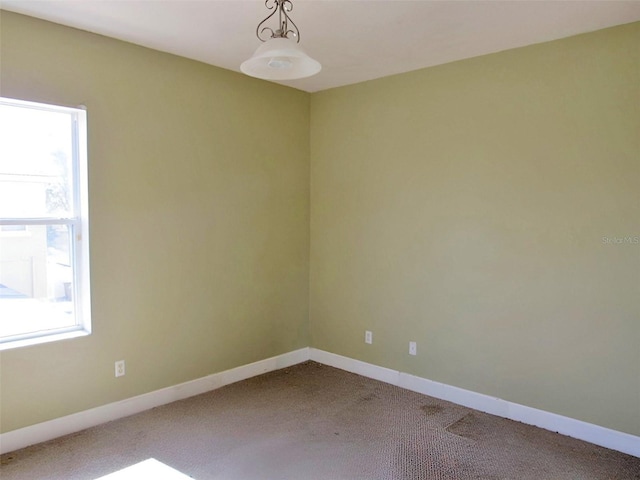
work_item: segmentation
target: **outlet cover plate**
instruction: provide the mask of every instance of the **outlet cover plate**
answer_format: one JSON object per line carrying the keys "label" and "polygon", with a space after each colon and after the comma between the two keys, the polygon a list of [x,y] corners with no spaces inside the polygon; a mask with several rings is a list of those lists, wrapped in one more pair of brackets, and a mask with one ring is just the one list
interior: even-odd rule
{"label": "outlet cover plate", "polygon": [[365,343],[370,344],[372,344],[372,332],[370,331],[365,331]]}
{"label": "outlet cover plate", "polygon": [[115,377],[125,376],[125,360],[115,361]]}

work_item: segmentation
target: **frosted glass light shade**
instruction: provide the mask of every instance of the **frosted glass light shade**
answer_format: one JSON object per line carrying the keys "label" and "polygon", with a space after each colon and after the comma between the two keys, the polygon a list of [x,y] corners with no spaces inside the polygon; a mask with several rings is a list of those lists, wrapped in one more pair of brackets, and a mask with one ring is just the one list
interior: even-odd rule
{"label": "frosted glass light shade", "polygon": [[275,37],[265,42],[258,48],[252,57],[241,64],[241,71],[247,75],[268,80],[287,80],[304,78],[317,74],[321,69],[321,64],[307,55],[294,40],[282,37]]}

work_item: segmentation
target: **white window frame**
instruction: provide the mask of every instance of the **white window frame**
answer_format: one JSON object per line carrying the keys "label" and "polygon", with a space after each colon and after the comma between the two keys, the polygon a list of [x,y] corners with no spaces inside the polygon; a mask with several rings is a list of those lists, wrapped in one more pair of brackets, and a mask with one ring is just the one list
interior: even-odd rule
{"label": "white window frame", "polygon": [[[72,299],[74,306],[75,326],[0,337],[0,351],[15,348],[89,335],[91,331],[91,314],[89,248],[88,164],[87,149],[87,116],[85,107],[74,108],[33,102],[0,97],[0,104],[4,105],[69,114],[72,119],[72,132],[73,210],[72,215],[68,217],[26,218],[0,218],[0,225],[25,225],[29,226],[64,225],[69,226],[70,238],[70,257],[73,274],[73,286]],[[18,321],[18,319],[3,319],[2,321]]]}

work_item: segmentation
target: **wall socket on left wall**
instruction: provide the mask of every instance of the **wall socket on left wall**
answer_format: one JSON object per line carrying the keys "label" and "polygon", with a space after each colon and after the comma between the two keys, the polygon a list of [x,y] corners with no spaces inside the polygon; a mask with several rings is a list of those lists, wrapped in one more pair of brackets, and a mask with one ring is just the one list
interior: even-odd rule
{"label": "wall socket on left wall", "polygon": [[115,361],[115,377],[125,376],[125,360]]}

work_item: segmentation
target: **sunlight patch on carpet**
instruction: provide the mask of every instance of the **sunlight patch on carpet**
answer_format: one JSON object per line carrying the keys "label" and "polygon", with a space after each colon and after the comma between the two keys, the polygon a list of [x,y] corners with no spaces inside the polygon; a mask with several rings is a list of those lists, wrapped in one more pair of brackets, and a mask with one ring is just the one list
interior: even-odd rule
{"label": "sunlight patch on carpet", "polygon": [[155,459],[151,458],[113,473],[100,477],[95,480],[138,480],[143,479],[166,480],[184,480],[192,478],[162,463]]}

